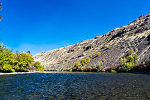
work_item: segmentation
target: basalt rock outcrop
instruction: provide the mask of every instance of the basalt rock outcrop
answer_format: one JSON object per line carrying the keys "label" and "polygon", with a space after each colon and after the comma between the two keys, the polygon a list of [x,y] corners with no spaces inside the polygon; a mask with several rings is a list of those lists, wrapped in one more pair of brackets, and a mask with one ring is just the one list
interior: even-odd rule
{"label": "basalt rock outcrop", "polygon": [[[45,51],[37,54],[33,56],[35,60],[41,62],[41,64],[45,66],[47,69],[52,68],[57,68],[66,67],[66,68],[74,65],[75,62],[78,62],[82,60],[82,59],[86,59],[87,57],[91,57],[91,62],[84,66],[92,66],[98,64],[104,59],[106,59],[106,61],[102,64],[105,66],[111,66],[118,65],[120,62],[120,58],[127,55],[128,51],[132,48],[138,56],[138,59],[139,63],[145,60],[150,60],[150,14],[148,14],[146,15],[140,16],[140,17],[131,23],[125,26],[120,27],[113,30],[107,33],[102,36],[97,36],[93,39],[83,41],[79,43],[65,47],[49,51]],[[101,55],[97,57],[97,55],[96,57],[97,52],[101,52]]]}

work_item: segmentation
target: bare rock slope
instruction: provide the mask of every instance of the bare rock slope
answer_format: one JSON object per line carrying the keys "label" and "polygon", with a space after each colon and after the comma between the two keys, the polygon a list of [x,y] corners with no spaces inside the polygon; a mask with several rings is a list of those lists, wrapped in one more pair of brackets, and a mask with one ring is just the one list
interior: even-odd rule
{"label": "bare rock slope", "polygon": [[[55,67],[55,68],[68,67],[73,66],[74,63],[80,61],[85,58],[90,56],[92,58],[91,59],[90,63],[85,66],[91,66],[94,64],[98,64],[102,59],[106,59],[105,63],[104,61],[104,66],[107,66],[118,65],[120,61],[120,58],[126,55],[130,48],[133,48],[136,53],[138,54],[139,62],[139,63],[144,60],[150,60],[150,14],[148,14],[146,15],[140,16],[138,19],[129,24],[125,26],[120,27],[113,30],[102,36],[98,36],[93,39],[83,41],[79,43],[65,47],[49,51],[42,52],[33,56],[37,62],[38,61],[42,63],[41,64],[45,66],[47,69]],[[95,56],[97,52],[101,52],[101,55],[97,57]]]}

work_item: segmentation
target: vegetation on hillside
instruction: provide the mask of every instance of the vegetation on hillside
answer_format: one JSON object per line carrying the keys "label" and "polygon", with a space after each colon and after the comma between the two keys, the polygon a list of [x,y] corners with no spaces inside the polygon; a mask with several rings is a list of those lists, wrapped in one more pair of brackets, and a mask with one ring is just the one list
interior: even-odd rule
{"label": "vegetation on hillside", "polygon": [[121,65],[117,68],[119,68],[118,71],[127,71],[131,70],[135,65],[136,67],[136,65],[138,62],[138,57],[136,53],[133,52],[135,51],[131,48],[128,53],[128,56],[126,57],[122,57],[120,60]]}
{"label": "vegetation on hillside", "polygon": [[[87,66],[88,62],[89,64],[92,58],[92,55],[91,55],[85,59],[83,59],[79,62],[76,62],[72,68],[72,71],[77,71],[90,72],[100,72],[103,66],[103,62],[107,61],[105,60],[107,59],[104,59],[97,64],[95,64],[92,66]],[[100,56],[101,54],[101,52],[97,52],[95,56],[94,55],[93,59]]]}
{"label": "vegetation on hillside", "polygon": [[103,59],[96,64],[94,62],[93,66],[88,66],[88,62],[89,64],[93,58],[94,60],[95,58],[100,56],[102,54],[99,52],[95,53],[95,55],[91,55],[85,59],[80,60],[82,61],[76,62],[75,62],[73,66],[68,68],[69,67],[64,67],[58,70],[59,69],[49,69],[46,71],[77,71],[82,72],[80,71],[85,72],[98,72],[102,71],[109,72],[150,72],[150,61],[145,61],[141,64],[138,64],[138,56],[134,51],[132,48],[127,52],[129,53],[125,56],[120,58],[120,65],[115,66],[111,65],[113,66],[103,66],[103,63],[106,62],[106,59]]}
{"label": "vegetation on hillside", "polygon": [[99,52],[97,52],[97,56],[100,56],[101,53]]}

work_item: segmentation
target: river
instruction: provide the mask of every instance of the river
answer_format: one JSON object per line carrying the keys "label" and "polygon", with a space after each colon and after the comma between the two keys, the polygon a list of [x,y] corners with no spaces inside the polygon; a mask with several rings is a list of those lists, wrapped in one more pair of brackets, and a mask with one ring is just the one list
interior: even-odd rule
{"label": "river", "polygon": [[30,73],[32,74],[11,75],[1,75],[0,78],[0,100],[40,100],[73,100],[125,100],[150,100],[150,75],[135,74],[131,74],[103,73]]}

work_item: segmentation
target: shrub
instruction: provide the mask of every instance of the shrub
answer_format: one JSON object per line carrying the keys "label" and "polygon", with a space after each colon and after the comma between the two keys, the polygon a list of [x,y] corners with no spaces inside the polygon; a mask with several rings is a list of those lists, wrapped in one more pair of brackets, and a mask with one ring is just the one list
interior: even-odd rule
{"label": "shrub", "polygon": [[90,62],[90,58],[88,56],[86,59],[86,63],[89,63]]}
{"label": "shrub", "polygon": [[73,71],[77,71],[80,66],[81,68],[82,64],[80,62],[76,62],[73,67],[72,70]]}
{"label": "shrub", "polygon": [[101,53],[99,52],[97,52],[97,57],[100,56]]}
{"label": "shrub", "polygon": [[40,62],[36,61],[34,64],[34,67],[39,71],[43,71],[45,69],[44,66],[41,65]]}
{"label": "shrub", "polygon": [[126,57],[121,58],[120,61],[121,65],[119,67],[119,71],[128,71],[132,69],[138,62],[138,58],[137,54],[134,54],[133,49],[130,49],[129,51],[129,55]]}
{"label": "shrub", "polygon": [[106,71],[109,72],[113,72],[111,73],[116,72],[115,70],[111,69],[109,70]]}
{"label": "shrub", "polygon": [[86,59],[82,59],[80,62],[82,66],[84,66],[90,62],[90,58],[88,56]]}
{"label": "shrub", "polygon": [[102,62],[105,62],[106,60],[107,59],[103,59]]}
{"label": "shrub", "polygon": [[103,65],[102,62],[96,66],[97,72],[100,72]]}

